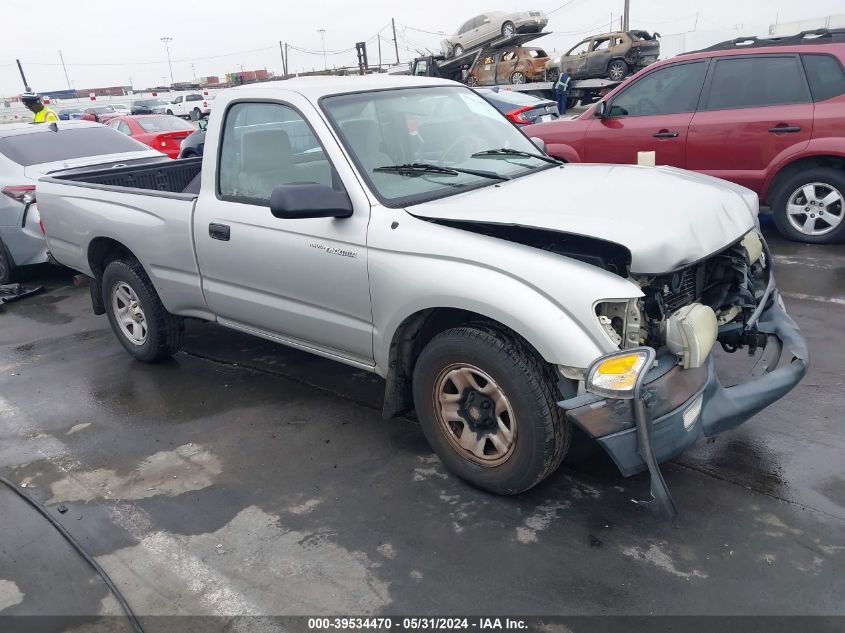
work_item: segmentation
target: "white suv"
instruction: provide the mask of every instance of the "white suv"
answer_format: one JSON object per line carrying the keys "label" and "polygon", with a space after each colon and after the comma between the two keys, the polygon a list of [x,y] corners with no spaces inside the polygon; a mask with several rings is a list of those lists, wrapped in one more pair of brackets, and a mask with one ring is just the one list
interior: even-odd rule
{"label": "white suv", "polygon": [[211,110],[211,104],[212,100],[209,96],[196,93],[192,94],[178,96],[168,105],[167,114],[175,115],[180,117],[198,120],[209,115]]}

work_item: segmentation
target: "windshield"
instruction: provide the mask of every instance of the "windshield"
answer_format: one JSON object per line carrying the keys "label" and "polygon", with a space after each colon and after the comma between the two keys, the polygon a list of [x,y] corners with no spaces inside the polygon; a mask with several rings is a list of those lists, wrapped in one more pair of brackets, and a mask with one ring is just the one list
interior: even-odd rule
{"label": "windshield", "polygon": [[145,132],[150,133],[174,131],[194,130],[193,125],[179,118],[171,116],[152,116],[145,118],[136,118],[137,122]]}
{"label": "windshield", "polygon": [[142,144],[106,126],[98,126],[73,129],[64,129],[60,126],[58,132],[47,131],[22,134],[0,138],[0,153],[17,164],[24,166],[85,157],[149,150],[148,146]]}
{"label": "windshield", "polygon": [[548,162],[528,156],[472,156],[486,150],[506,148],[536,154],[539,150],[493,106],[473,91],[464,87],[439,86],[430,88],[413,88],[332,96],[321,99],[321,104],[345,146],[377,197],[387,206],[404,206],[453,194],[472,188],[495,184],[496,179],[468,173],[449,174],[432,171],[412,170],[383,171],[376,168],[396,165],[423,164],[440,167],[481,171],[512,178],[549,167]]}

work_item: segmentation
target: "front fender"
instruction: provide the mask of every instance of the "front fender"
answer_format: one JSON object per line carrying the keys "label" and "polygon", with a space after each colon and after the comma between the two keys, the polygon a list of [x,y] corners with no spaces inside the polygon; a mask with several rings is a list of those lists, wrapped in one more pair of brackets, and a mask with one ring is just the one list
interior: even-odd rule
{"label": "front fender", "polygon": [[[640,289],[627,280],[596,267],[546,251],[501,239],[418,219],[398,210],[378,209],[370,226],[369,266],[374,328],[374,356],[380,373],[386,373],[391,343],[395,332],[408,317],[420,311],[435,308],[452,308],[470,311],[501,323],[525,338],[548,363],[586,368],[596,357],[614,350],[615,346],[601,329],[594,311],[594,302],[604,299],[626,299],[641,296]],[[395,221],[397,229],[389,228]]]}
{"label": "front fender", "polygon": [[578,163],[582,162],[581,158],[577,151],[570,145],[557,143],[550,143],[552,144],[547,144],[546,149],[547,154],[570,163]]}

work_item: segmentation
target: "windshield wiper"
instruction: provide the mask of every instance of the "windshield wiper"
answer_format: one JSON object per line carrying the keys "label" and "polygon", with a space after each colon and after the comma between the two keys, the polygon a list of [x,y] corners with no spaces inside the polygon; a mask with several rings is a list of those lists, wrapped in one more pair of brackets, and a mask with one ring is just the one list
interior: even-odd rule
{"label": "windshield wiper", "polygon": [[550,156],[528,152],[507,148],[499,148],[497,149],[491,149],[475,153],[471,155],[472,158],[499,157],[512,157],[514,156],[538,159],[551,164],[565,164],[565,162]]}
{"label": "windshield wiper", "polygon": [[373,172],[380,172],[395,173],[412,176],[424,174],[438,174],[455,176],[461,173],[486,178],[500,180],[510,180],[509,176],[496,173],[491,171],[446,167],[425,163],[410,163],[408,164],[383,166],[374,168]]}

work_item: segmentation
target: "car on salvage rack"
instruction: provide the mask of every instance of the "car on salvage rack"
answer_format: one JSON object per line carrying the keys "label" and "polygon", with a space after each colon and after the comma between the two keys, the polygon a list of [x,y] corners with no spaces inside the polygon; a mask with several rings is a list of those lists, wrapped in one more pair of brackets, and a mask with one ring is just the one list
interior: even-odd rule
{"label": "car on salvage rack", "polygon": [[[207,131],[205,156],[152,166],[87,171],[41,178],[37,191],[53,258],[91,277],[93,311],[106,314],[119,342],[137,360],[152,362],[169,357],[182,346],[185,318],[200,318],[374,372],[386,379],[384,414],[387,418],[415,409],[427,439],[447,468],[474,485],[501,494],[517,494],[539,483],[562,463],[575,425],[599,442],[626,476],[648,469],[658,508],[671,515],[676,509],[658,467],[700,438],[732,429],[786,394],[807,372],[807,347],[775,288],[770,254],[758,231],[756,194],[737,185],[670,168],[559,164],[472,89],[444,79],[369,76],[340,78],[313,77],[234,88],[221,93]],[[749,380],[729,388],[719,383],[712,348],[718,341],[727,349],[762,350]],[[601,203],[587,208],[579,195],[559,196],[560,191],[602,191]],[[777,366],[784,349],[790,362]]]}

